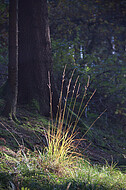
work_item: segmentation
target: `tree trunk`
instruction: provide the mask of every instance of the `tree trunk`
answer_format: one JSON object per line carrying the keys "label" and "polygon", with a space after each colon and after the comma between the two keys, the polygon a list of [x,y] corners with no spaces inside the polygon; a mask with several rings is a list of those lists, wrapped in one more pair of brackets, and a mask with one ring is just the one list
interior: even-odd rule
{"label": "tree trunk", "polygon": [[56,108],[57,103],[58,99],[54,84],[52,69],[51,46],[49,27],[48,20],[48,13],[47,0],[19,0],[19,100],[18,98],[19,103],[23,103],[28,104],[35,100],[39,106],[40,112],[44,115],[49,115],[50,108],[49,103],[49,98],[48,77],[48,70],[50,73],[53,92],[53,107]]}
{"label": "tree trunk", "polygon": [[8,84],[7,99],[5,107],[3,113],[4,115],[9,116],[12,118],[15,117],[16,111],[17,100],[18,88],[18,0],[10,0],[9,13],[9,55],[8,72]]}

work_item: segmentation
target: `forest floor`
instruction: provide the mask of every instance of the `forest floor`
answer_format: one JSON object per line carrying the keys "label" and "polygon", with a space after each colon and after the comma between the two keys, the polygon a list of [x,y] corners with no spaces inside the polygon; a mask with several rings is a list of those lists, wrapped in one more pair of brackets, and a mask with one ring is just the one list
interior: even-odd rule
{"label": "forest floor", "polygon": [[[16,122],[13,121],[5,118],[1,116],[0,119],[0,150],[1,156],[3,152],[4,152],[9,155],[14,156],[21,148],[22,147],[28,147],[26,148],[34,152],[35,147],[43,148],[47,145],[46,144],[45,132],[48,127],[48,118],[43,117],[37,113],[33,112],[29,111],[31,110],[21,107],[17,109],[17,115],[18,121]],[[109,164],[110,166],[113,165],[117,165],[115,166],[124,173],[125,173],[126,169],[126,137],[123,131],[115,130],[116,129],[111,130],[104,128],[97,128],[99,129],[93,127],[90,131],[84,138],[85,140],[80,143],[79,147],[79,151],[83,154],[85,159],[93,165],[100,165]],[[76,136],[80,139],[83,135],[83,131],[80,130],[80,133]]]}

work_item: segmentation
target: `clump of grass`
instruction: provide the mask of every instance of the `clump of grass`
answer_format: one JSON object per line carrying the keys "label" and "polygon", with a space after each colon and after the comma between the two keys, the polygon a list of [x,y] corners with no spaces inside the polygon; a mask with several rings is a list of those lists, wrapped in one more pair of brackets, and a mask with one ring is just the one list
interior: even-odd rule
{"label": "clump of grass", "polygon": [[[61,89],[57,111],[56,117],[55,121],[53,118],[52,105],[52,94],[51,90],[50,73],[48,73],[49,82],[50,98],[50,112],[51,118],[49,126],[47,132],[48,145],[47,150],[47,156],[49,159],[51,163],[51,165],[59,166],[60,168],[64,166],[73,164],[74,160],[81,159],[82,155],[76,151],[79,144],[82,140],[85,140],[84,137],[89,130],[92,126],[103,113],[98,117],[88,129],[81,139],[75,139],[78,133],[77,129],[77,125],[82,115],[89,103],[96,91],[95,89],[94,91],[87,102],[83,108],[82,106],[85,98],[87,94],[87,90],[89,86],[89,77],[88,79],[82,99],[78,110],[76,119],[73,122],[73,118],[72,118],[79,93],[80,86],[79,79],[79,75],[76,79],[73,86],[72,91],[71,89],[72,81],[75,70],[72,73],[68,83],[66,91],[66,95],[64,99],[64,104],[62,104],[65,77],[65,73],[66,67],[65,67],[63,72],[62,79]],[[67,105],[68,97],[69,99],[70,89],[72,92],[72,94],[70,98],[70,102],[68,106]]]}
{"label": "clump of grass", "polygon": [[[50,78],[50,74],[49,76],[49,80],[50,100],[50,107],[51,119],[50,124],[47,131],[48,143],[48,147],[47,149],[49,158],[52,160],[50,161],[56,165],[61,165],[63,166],[67,164],[71,164],[72,159],[70,158],[74,158],[77,157],[72,155],[75,154],[74,139],[77,134],[77,133],[75,130],[75,126],[73,126],[71,122],[72,114],[70,117],[69,123],[67,123],[69,116],[69,111],[67,114],[67,118],[65,123],[65,117],[67,105],[68,95],[69,95],[71,83],[74,72],[75,71],[73,71],[67,87],[66,97],[64,99],[64,104],[62,108],[62,105],[63,93],[65,77],[65,68],[63,73],[62,80],[61,90],[60,94],[58,107],[55,121],[53,120],[52,105],[52,96]],[[74,94],[78,79],[77,79],[75,83],[72,95],[71,102],[74,95]],[[78,89],[76,93],[75,102],[76,102],[79,91],[79,86]]]}

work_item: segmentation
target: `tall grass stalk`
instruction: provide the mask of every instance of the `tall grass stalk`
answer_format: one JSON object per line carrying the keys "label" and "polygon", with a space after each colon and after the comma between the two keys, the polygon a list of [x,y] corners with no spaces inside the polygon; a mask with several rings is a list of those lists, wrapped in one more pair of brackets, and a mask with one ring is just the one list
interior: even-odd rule
{"label": "tall grass stalk", "polygon": [[[50,79],[50,74],[48,73],[49,82],[50,100],[50,108],[51,120],[47,131],[48,143],[48,149],[47,153],[49,157],[53,163],[63,165],[68,164],[72,164],[75,159],[80,156],[81,156],[79,152],[78,154],[76,150],[77,149],[77,145],[79,145],[80,141],[85,140],[82,138],[83,139],[78,139],[78,142],[75,146],[75,138],[78,133],[77,129],[76,128],[79,121],[84,111],[88,105],[90,101],[94,95],[96,91],[97,90],[94,91],[87,102],[83,108],[83,104],[84,100],[87,94],[87,90],[89,86],[89,76],[88,79],[87,84],[86,84],[84,93],[82,97],[81,101],[77,114],[77,116],[74,122],[72,120],[73,113],[74,111],[78,96],[79,96],[80,83],[78,82],[79,76],[77,77],[73,86],[72,94],[70,99],[70,103],[67,109],[67,104],[71,86],[73,77],[75,71],[74,69],[69,80],[66,92],[66,95],[64,99],[64,105],[62,105],[63,94],[65,77],[66,66],[65,66],[62,77],[61,89],[60,94],[59,100],[56,117],[55,121],[53,120],[52,109],[52,95]],[[85,134],[87,133],[92,126],[100,117],[103,113],[93,122],[93,123],[89,128]]]}

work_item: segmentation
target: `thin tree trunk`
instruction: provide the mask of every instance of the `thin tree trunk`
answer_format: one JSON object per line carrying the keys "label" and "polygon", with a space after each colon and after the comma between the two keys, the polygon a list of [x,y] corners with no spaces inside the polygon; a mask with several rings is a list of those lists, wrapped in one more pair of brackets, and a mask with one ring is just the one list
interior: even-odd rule
{"label": "thin tree trunk", "polygon": [[3,113],[4,115],[9,116],[12,118],[15,117],[16,111],[17,100],[18,88],[18,0],[10,0],[9,13],[9,55],[8,72],[8,84],[7,99],[5,107]]}

